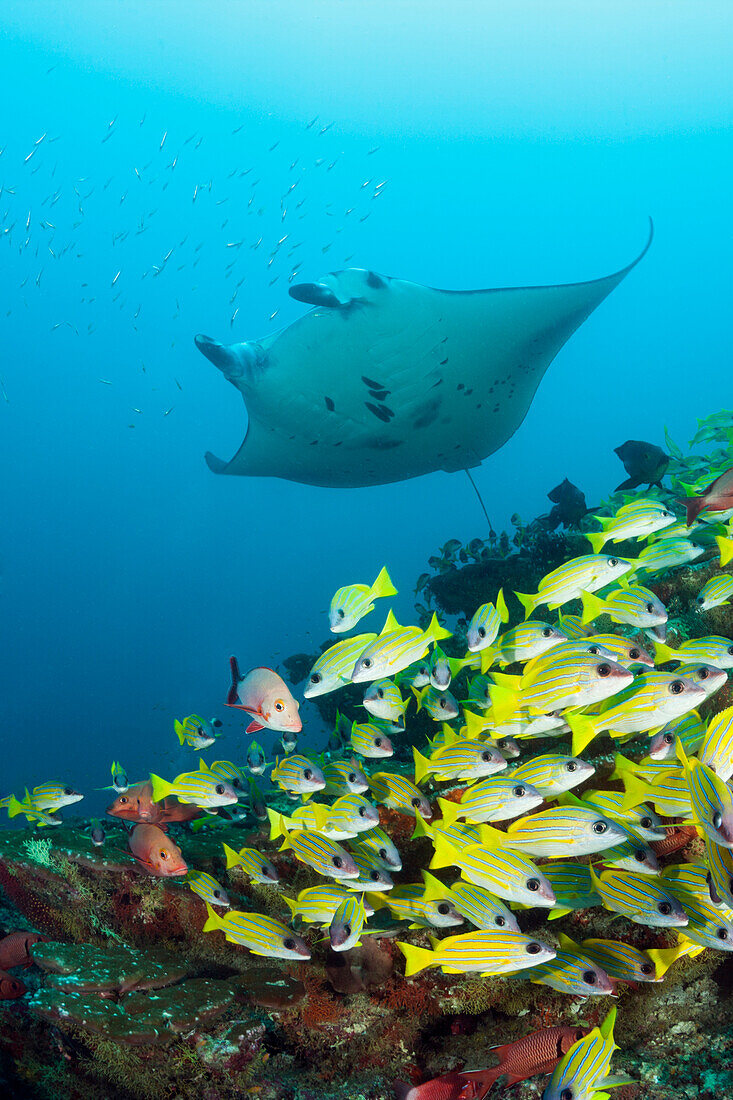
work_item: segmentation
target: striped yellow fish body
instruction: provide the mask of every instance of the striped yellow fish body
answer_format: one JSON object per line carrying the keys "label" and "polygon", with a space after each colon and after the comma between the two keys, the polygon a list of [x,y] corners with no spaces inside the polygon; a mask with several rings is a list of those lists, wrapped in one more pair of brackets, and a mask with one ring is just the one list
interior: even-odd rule
{"label": "striped yellow fish body", "polygon": [[229,896],[222,886],[211,876],[200,871],[192,870],[187,873],[185,880],[190,889],[211,905],[229,909],[231,904]]}
{"label": "striped yellow fish body", "polygon": [[682,893],[680,900],[689,919],[684,935],[694,943],[709,949],[729,952],[733,951],[733,910],[713,906],[710,902],[698,897]]}
{"label": "striped yellow fish body", "polygon": [[649,589],[637,584],[624,586],[610,592],[602,599],[591,593],[585,592],[581,594],[584,622],[590,622],[601,615],[606,614],[616,623],[623,623],[640,630],[653,631],[653,637],[664,642],[666,624],[668,620],[667,610],[657,596]]}
{"label": "striped yellow fish body", "polygon": [[204,926],[203,932],[219,930],[223,931],[228,941],[246,947],[254,954],[267,957],[301,961],[310,959],[311,951],[305,941],[294,933],[288,926],[279,921],[260,914],[242,912],[234,910],[230,911],[223,916],[218,915],[211,906],[207,905],[208,918]]}
{"label": "striped yellow fish body", "polygon": [[709,904],[715,904],[712,900],[710,888],[709,870],[706,863],[671,864],[662,870],[660,876],[665,882],[670,890],[685,904],[687,897],[704,901]]}
{"label": "striped yellow fish body", "polygon": [[688,758],[680,745],[678,750],[685,769],[685,774],[689,788],[694,820],[714,843],[733,849],[733,793],[726,783],[708,766],[695,757]]}
{"label": "striped yellow fish body", "polygon": [[531,937],[515,932],[491,930],[481,930],[462,935],[447,937],[434,943],[434,949],[430,951],[398,941],[398,945],[405,956],[406,962],[405,976],[410,976],[426,968],[439,968],[445,973],[451,974],[466,973],[479,973],[485,975],[511,974],[555,957],[554,949]]}
{"label": "striped yellow fish body", "polygon": [[613,556],[592,554],[581,556],[563,564],[545,576],[540,583],[537,594],[532,595],[514,593],[525,608],[525,619],[529,617],[537,606],[545,604],[554,610],[573,599],[579,598],[582,591],[593,592],[615,581],[633,569],[632,562]]}
{"label": "striped yellow fish body", "polygon": [[366,913],[361,894],[353,894],[343,900],[333,916],[329,926],[329,932],[330,946],[333,951],[344,952],[360,944],[359,938],[366,921]]}
{"label": "striped yellow fish body", "polygon": [[536,788],[512,776],[493,776],[478,782],[464,790],[458,802],[444,799],[438,800],[446,827],[452,826],[457,819],[461,818],[468,822],[481,823],[508,820],[528,812],[540,805],[544,797]]}
{"label": "striped yellow fish body", "polygon": [[380,719],[395,721],[404,717],[407,704],[403,698],[397,685],[394,681],[387,679],[371,682],[366,689],[363,698],[363,707],[373,716]]}
{"label": "striped yellow fish body", "polygon": [[479,607],[474,614],[467,628],[467,644],[469,652],[478,652],[486,649],[491,646],[496,639],[503,624],[507,623],[509,616],[502,589],[497,596],[496,604],[486,603]]}
{"label": "striped yellow fish body", "polygon": [[459,715],[460,709],[457,701],[448,689],[437,689],[432,684],[422,689],[413,689],[417,702],[417,708],[418,712],[424,708],[434,721],[449,721]]}
{"label": "striped yellow fish body", "polygon": [[534,856],[559,857],[565,855],[578,856],[596,853],[623,843],[628,839],[628,833],[620,824],[604,816],[597,808],[574,806],[556,806],[510,823],[505,834],[493,829],[491,839],[485,839],[485,843],[496,843]]}
{"label": "striped yellow fish body", "polygon": [[688,564],[702,556],[705,552],[704,548],[693,543],[688,537],[670,537],[653,543],[643,549],[635,560],[635,565],[637,572],[656,573],[682,565]]}
{"label": "striped yellow fish body", "polygon": [[619,738],[663,726],[689,712],[702,703],[706,696],[705,689],[688,677],[677,674],[654,671],[649,671],[636,676],[632,682],[603,706],[599,714],[568,714],[568,721],[573,732],[573,752],[581,752],[592,739],[604,730],[608,730],[613,737]]}
{"label": "striped yellow fish body", "polygon": [[611,655],[614,660],[628,668],[643,666],[654,667],[654,660],[649,652],[632,639],[616,634],[594,634],[589,639],[591,645],[598,645]]}
{"label": "striped yellow fish body", "polygon": [[625,807],[625,793],[616,791],[602,791],[584,791],[583,801],[599,807],[605,815],[619,821],[635,836],[648,841],[664,840],[666,836],[666,831],[658,815],[643,803],[635,807]]}
{"label": "striped yellow fish body", "polygon": [[219,731],[222,725],[221,721],[217,719],[206,719],[198,715],[194,714],[188,716],[181,721],[174,720],[174,728],[181,745],[186,744],[199,751],[211,746],[219,735]]}
{"label": "striped yellow fish body", "polygon": [[542,656],[531,660],[520,679],[495,673],[496,686],[491,692],[495,718],[500,721],[510,717],[518,710],[527,709],[531,713],[544,715],[569,706],[580,707],[599,702],[618,692],[633,680],[631,672],[608,656],[596,656],[586,651],[586,643],[561,643]]}
{"label": "striped yellow fish body", "polygon": [[691,680],[704,691],[704,698],[707,699],[727,684],[727,672],[719,667],[703,663],[695,663],[682,666],[676,671],[685,678]]}
{"label": "striped yellow fish body", "polygon": [[660,878],[626,871],[613,870],[603,872],[599,877],[591,870],[592,883],[605,908],[626,916],[635,923],[651,927],[682,927],[687,925],[688,918],[680,903]]}
{"label": "striped yellow fish body", "polygon": [[684,775],[677,775],[661,772],[648,781],[630,772],[624,772],[623,777],[625,792],[625,805],[630,807],[649,802],[653,804],[658,813],[666,817],[676,817],[689,818],[693,816],[693,811],[688,783]]}
{"label": "striped yellow fish body", "polygon": [[409,666],[399,676],[399,682],[414,688],[422,688],[426,686],[430,683],[430,661],[427,659],[422,659]]}
{"label": "striped yellow fish body", "polygon": [[559,948],[554,958],[523,972],[523,977],[537,984],[545,985],[560,992],[572,995],[585,996],[612,995],[613,991],[613,984],[609,976],[600,965],[576,949],[567,949]]}
{"label": "striped yellow fish body", "polygon": [[321,769],[308,758],[302,755],[291,755],[280,760],[276,759],[274,768],[271,773],[271,780],[283,790],[298,794],[309,794],[325,787],[325,779]]}
{"label": "striped yellow fish body", "polygon": [[429,774],[439,781],[446,781],[458,779],[477,779],[489,776],[506,769],[506,760],[496,747],[472,739],[459,739],[443,748],[437,750],[427,759],[413,747],[413,753],[415,764],[415,783],[421,783]]}
{"label": "striped yellow fish body", "polygon": [[228,761],[216,761],[212,764],[206,765],[202,759],[200,762],[200,770],[222,778],[228,781],[240,798],[246,794],[247,788],[247,782],[241,769],[235,763]]}
{"label": "striped yellow fish body", "polygon": [[355,853],[363,852],[376,861],[377,866],[383,866],[386,870],[397,871],[402,870],[402,862],[399,852],[394,843],[385,831],[379,827],[360,833],[350,841],[350,846]]}
{"label": "striped yellow fish body", "polygon": [[356,683],[391,677],[410,666],[424,656],[432,644],[450,636],[450,632],[441,628],[434,613],[430,624],[426,630],[416,626],[401,627],[390,611],[382,632],[374,642],[367,646],[356,662],[352,674],[352,680]]}
{"label": "striped yellow fish body", "polygon": [[733,593],[733,576],[724,574],[712,577],[708,580],[700,591],[695,600],[696,605],[700,610],[705,611],[728,604]]}
{"label": "striped yellow fish body", "polygon": [[584,623],[581,615],[571,614],[566,614],[560,611],[558,619],[558,628],[565,634],[567,639],[581,639],[589,636],[593,631]]}
{"label": "striped yellow fish body", "polygon": [[667,661],[679,661],[682,665],[704,663],[723,669],[733,668],[733,643],[731,639],[719,636],[708,636],[684,641],[675,649],[661,643],[656,645],[656,658],[659,663]]}
{"label": "striped yellow fish body", "polygon": [[[519,741],[559,736],[570,731],[564,716],[560,710],[544,714],[532,714],[527,710],[519,710],[507,721],[501,721],[495,718],[492,711],[487,712],[487,718],[490,722],[493,737],[506,756],[504,745],[507,738]],[[514,755],[520,755],[518,750]]]}
{"label": "striped yellow fish body", "polygon": [[371,829],[379,825],[379,813],[376,807],[360,794],[348,794],[337,799],[331,807],[326,807],[326,813],[320,830],[330,839],[338,841],[353,838],[358,834]]}
{"label": "striped yellow fish body", "polygon": [[223,845],[227,871],[234,867],[241,867],[246,874],[255,882],[262,884],[273,884],[279,882],[279,875],[274,865],[255,849],[244,847],[237,852],[226,844]]}
{"label": "striped yellow fish body", "polygon": [[553,1073],[549,1083],[542,1094],[542,1100],[591,1100],[596,1093],[603,1089],[604,1083],[608,1077],[613,1051],[617,1049],[613,1036],[613,1029],[616,1013],[615,1007],[607,1016],[600,1028],[595,1028],[571,1047],[561,1060]]}
{"label": "striped yellow fish body", "polygon": [[228,781],[207,772],[200,771],[180,774],[171,784],[151,773],[152,794],[155,802],[161,801],[173,794],[180,802],[196,805],[207,810],[213,810],[222,806],[232,805],[238,801],[237,793]]}
{"label": "striped yellow fish body", "polygon": [[[729,707],[713,716],[708,723],[698,754],[698,759],[726,782],[733,776],[733,707]],[[688,753],[687,747],[683,742],[683,746]]]}
{"label": "striped yellow fish body", "polygon": [[382,568],[373,585],[355,584],[339,588],[332,598],[329,611],[329,625],[332,632],[337,633],[351,630],[362,618],[374,609],[374,600],[397,595],[386,568]]}
{"label": "striped yellow fish body", "polygon": [[520,932],[519,925],[513,913],[496,897],[487,889],[469,882],[458,881],[450,889],[448,893],[455,906],[456,910],[476,927],[483,930],[504,929],[514,932]]}
{"label": "striped yellow fish body", "polygon": [[372,773],[369,781],[371,790],[375,800],[401,813],[413,816],[418,812],[425,819],[429,821],[432,817],[432,809],[429,801],[415,785],[407,778],[399,774],[386,772]]}
{"label": "striped yellow fish body", "polygon": [[542,621],[534,620],[528,620],[503,634],[498,640],[497,662],[502,665],[527,661],[544,653],[569,637],[562,629]]}
{"label": "striped yellow fish body", "polygon": [[53,811],[37,809],[33,805],[30,794],[26,789],[25,797],[21,802],[13,794],[7,798],[6,803],[9,818],[13,818],[21,814],[25,816],[26,820],[34,823],[40,827],[63,825],[63,819]]}
{"label": "striped yellow fish body", "polygon": [[[291,912],[291,919],[299,918],[304,924],[329,925],[334,915],[344,901],[352,897],[352,893],[342,885],[334,883],[323,883],[303,890],[292,900],[283,894],[282,899],[288,906]],[[373,909],[369,905],[365,905],[365,912],[372,913]]]}
{"label": "striped yellow fish body", "polygon": [[593,516],[600,523],[602,530],[597,533],[586,533],[586,537],[591,544],[594,553],[600,553],[608,540],[617,543],[627,540],[645,538],[670,526],[676,522],[676,516],[661,503],[652,499],[641,498],[620,507],[614,517]]}
{"label": "striped yellow fish body", "polygon": [[462,877],[475,885],[482,886],[500,898],[534,907],[552,907],[555,903],[555,896],[545,875],[529,859],[517,852],[506,850],[487,850],[482,843],[460,849],[453,845],[443,833],[435,836],[435,849],[430,868],[435,869],[453,865],[459,867]]}
{"label": "striped yellow fish body", "polygon": [[720,899],[722,904],[733,909],[733,852],[730,848],[714,843],[706,834],[705,838],[706,862],[710,876],[709,884],[711,897],[715,903],[716,898]]}
{"label": "striped yellow fish body", "polygon": [[326,782],[325,793],[331,795],[362,794],[369,789],[367,778],[355,760],[346,761],[338,761],[330,763],[324,767],[323,772]]}
{"label": "striped yellow fish body", "polygon": [[287,833],[280,850],[291,850],[297,859],[324,876],[338,880],[345,879],[355,879],[359,877],[359,871],[350,853],[339,845],[317,833],[306,830],[299,830]]}
{"label": "striped yellow fish body", "polygon": [[440,646],[436,644],[427,658],[429,670],[429,684],[439,692],[446,691],[455,676],[460,672],[464,665],[464,660],[456,658],[449,658],[443,651]]}
{"label": "striped yellow fish body", "polygon": [[394,887],[394,882],[383,861],[370,850],[356,848],[351,854],[358,871],[358,878],[349,880],[344,884],[349,891],[371,892],[382,892],[390,890]]}
{"label": "striped yellow fish body", "polygon": [[482,674],[471,678],[468,685],[468,696],[465,702],[470,706],[483,710],[488,710],[491,706],[490,686],[493,682],[488,675]]}
{"label": "striped yellow fish body", "polygon": [[656,875],[660,868],[659,862],[653,849],[647,844],[632,835],[624,842],[604,851],[602,858],[604,865],[619,869],[633,871],[643,874]]}
{"label": "striped yellow fish body", "polygon": [[686,753],[690,755],[697,752],[705,740],[706,727],[696,710],[674,722],[670,723],[652,737],[648,751],[649,758],[653,761],[658,762],[670,761],[674,762],[678,759],[677,754],[677,742],[681,741]]}
{"label": "striped yellow fish body", "polygon": [[307,677],[304,692],[304,698],[312,698],[335,691],[351,682],[351,675],[356,661],[363,651],[378,637],[375,633],[359,635],[341,640],[323,652],[313,665]]}
{"label": "striped yellow fish body", "polygon": [[542,868],[556,898],[555,905],[550,915],[550,920],[575,910],[591,908],[601,904],[601,900],[592,883],[589,865],[573,862],[555,861]]}
{"label": "striped yellow fish body", "polygon": [[36,810],[56,811],[64,807],[77,803],[83,799],[83,795],[73,789],[70,785],[60,782],[49,781],[34,787],[31,796],[32,805]]}
{"label": "striped yellow fish body", "polygon": [[588,957],[598,962],[609,975],[618,980],[648,982],[659,982],[670,965],[679,955],[678,949],[640,950],[629,944],[620,941],[591,938],[583,941],[580,947]]}
{"label": "striped yellow fish body", "polygon": [[414,926],[430,928],[441,928],[454,927],[463,923],[463,918],[452,901],[449,889],[432,876],[428,876],[425,882],[397,886],[385,898],[386,904],[397,919],[411,921]]}
{"label": "striped yellow fish body", "polygon": [[351,729],[351,747],[355,753],[368,759],[388,758],[394,755],[394,748],[390,739],[382,729],[373,722],[359,723],[353,721]]}
{"label": "striped yellow fish body", "polygon": [[554,754],[540,756],[514,767],[509,774],[509,778],[529,784],[546,797],[554,797],[571,789],[587,779],[595,773],[593,765],[576,757]]}

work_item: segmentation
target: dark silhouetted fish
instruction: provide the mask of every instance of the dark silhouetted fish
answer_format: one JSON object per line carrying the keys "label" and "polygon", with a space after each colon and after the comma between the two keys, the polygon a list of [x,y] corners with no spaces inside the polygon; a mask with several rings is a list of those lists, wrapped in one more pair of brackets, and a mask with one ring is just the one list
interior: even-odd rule
{"label": "dark silhouetted fish", "polygon": [[620,484],[615,491],[635,488],[641,484],[656,485],[661,486],[661,482],[671,458],[660,447],[644,441],[634,440],[627,440],[624,444],[614,449],[621,460],[630,478]]}
{"label": "dark silhouetted fish", "polygon": [[565,527],[576,526],[588,511],[584,493],[566,478],[547,495],[554,506],[549,513],[549,530],[554,530],[561,524]]}

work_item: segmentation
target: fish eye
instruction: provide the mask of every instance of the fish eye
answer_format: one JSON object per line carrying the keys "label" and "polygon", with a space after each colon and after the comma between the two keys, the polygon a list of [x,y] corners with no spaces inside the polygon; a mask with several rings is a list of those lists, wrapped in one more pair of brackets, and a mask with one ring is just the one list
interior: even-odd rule
{"label": "fish eye", "polygon": [[572,773],[576,771],[578,766],[576,760],[571,760],[566,763],[565,767],[567,771]]}
{"label": "fish eye", "polygon": [[332,862],[333,866],[340,870],[343,866],[343,859],[337,855],[332,858]]}
{"label": "fish eye", "polygon": [[597,666],[597,671],[599,676],[604,678],[610,675],[611,671],[610,664],[604,663]]}
{"label": "fish eye", "polygon": [[661,901],[657,907],[660,914],[665,915],[665,916],[671,914],[672,910],[672,905],[667,901]]}
{"label": "fish eye", "polygon": [[699,679],[704,680],[708,678],[710,674],[708,669],[701,667],[698,671],[698,675]]}
{"label": "fish eye", "polygon": [[380,848],[378,852],[379,856],[384,860],[386,860],[387,856],[387,852],[385,848]]}
{"label": "fish eye", "polygon": [[72,789],[67,787],[63,789],[63,793],[65,796],[69,796],[73,794],[74,793]]}
{"label": "fish eye", "polygon": [[720,829],[723,820],[722,815],[720,811],[716,811],[714,814],[712,819],[713,825],[716,829]]}
{"label": "fish eye", "polygon": [[724,927],[719,927],[716,934],[717,938],[724,941],[728,939],[728,930]]}
{"label": "fish eye", "polygon": [[450,906],[445,902],[441,902],[437,907],[438,913],[442,915],[447,915],[450,911]]}
{"label": "fish eye", "polygon": [[642,963],[640,966],[641,973],[646,974],[650,974],[654,972],[654,969],[651,963]]}
{"label": "fish eye", "polygon": [[479,637],[483,639],[486,635],[486,631],[484,627],[479,627],[477,631]]}
{"label": "fish eye", "polygon": [[383,743],[383,741],[381,737],[376,737],[373,742],[376,748],[377,747],[381,747]]}
{"label": "fish eye", "polygon": [[560,1095],[559,1100],[573,1100],[574,1094],[572,1088],[566,1088],[561,1091]]}
{"label": "fish eye", "polygon": [[163,860],[167,860],[168,858],[168,853],[166,849],[160,849],[159,853],[159,857]]}
{"label": "fish eye", "polygon": [[366,815],[366,811],[364,806],[360,806],[358,810],[358,813],[360,817],[364,818]]}
{"label": "fish eye", "polygon": [[336,613],[339,618],[342,619],[345,617],[345,613],[343,609],[342,608],[338,608]]}
{"label": "fish eye", "polygon": [[362,667],[367,669],[371,667],[372,666],[372,662],[371,658],[365,658],[362,662]]}
{"label": "fish eye", "polygon": [[646,853],[643,848],[639,848],[634,850],[634,857],[636,861],[641,862],[645,860]]}
{"label": "fish eye", "polygon": [[634,660],[638,659],[640,656],[640,651],[637,647],[632,647],[629,651],[629,657]]}
{"label": "fish eye", "polygon": [[352,927],[350,923],[345,923],[343,927],[347,937],[351,935],[352,931]]}
{"label": "fish eye", "polygon": [[591,970],[586,970],[582,976],[583,980],[586,984],[593,985],[596,983],[597,977],[596,973]]}
{"label": "fish eye", "polygon": [[383,689],[379,688],[376,693],[378,698],[383,699],[384,697],[384,693]]}
{"label": "fish eye", "polygon": [[529,891],[534,892],[538,891],[540,887],[540,883],[539,879],[535,878],[531,878],[526,882],[526,886]]}
{"label": "fish eye", "polygon": [[535,941],[532,941],[526,945],[526,952],[531,955],[535,955],[541,952],[541,945]]}
{"label": "fish eye", "polygon": [[670,745],[674,743],[674,735],[670,733],[663,734],[663,740],[666,745]]}
{"label": "fish eye", "polygon": [[303,776],[305,780],[311,780],[313,776],[312,769],[306,768],[303,772]]}
{"label": "fish eye", "polygon": [[514,796],[519,797],[523,797],[526,793],[526,789],[523,785],[519,785],[514,787],[512,792]]}
{"label": "fish eye", "polygon": [[733,655],[733,646],[729,646],[727,649],[728,656],[729,655]]}
{"label": "fish eye", "polygon": [[411,805],[415,808],[419,808],[422,804],[421,798],[416,796],[411,799]]}
{"label": "fish eye", "polygon": [[593,823],[592,828],[594,833],[601,835],[607,831],[608,825],[606,821],[602,820],[598,820]]}
{"label": "fish eye", "polygon": [[654,610],[653,604],[651,602],[647,602],[646,605],[646,611],[651,614]]}
{"label": "fish eye", "polygon": [[313,684],[317,684],[321,682],[321,677],[319,673],[314,673],[310,678],[310,682]]}
{"label": "fish eye", "polygon": [[218,795],[223,795],[225,792],[225,788],[223,784],[217,784],[215,788],[215,793]]}
{"label": "fish eye", "polygon": [[379,881],[380,876],[378,870],[371,870],[369,873],[369,877],[371,881],[375,882]]}
{"label": "fish eye", "polygon": [[600,652],[600,646],[593,644],[588,647],[588,652],[593,655],[598,655]]}
{"label": "fish eye", "polygon": [[499,915],[495,919],[496,926],[500,927],[504,927],[506,924],[506,920],[503,916]]}
{"label": "fish eye", "polygon": [[705,597],[704,597],[700,595],[696,598],[695,602],[702,606]]}
{"label": "fish eye", "polygon": [[612,567],[616,567],[619,563],[619,559],[618,559],[614,557],[610,557],[608,560],[608,565]]}
{"label": "fish eye", "polygon": [[213,896],[218,899],[222,898],[221,897],[221,891],[219,890],[214,890],[213,892]]}
{"label": "fish eye", "polygon": [[120,805],[126,805],[129,801],[128,797],[124,796],[121,796],[118,801]]}
{"label": "fish eye", "polygon": [[542,637],[547,638],[551,637],[553,632],[551,627],[545,627],[541,633]]}
{"label": "fish eye", "polygon": [[348,774],[347,778],[348,782],[352,784],[356,782],[357,778],[356,773],[352,772]]}
{"label": "fish eye", "polygon": [[296,945],[294,940],[290,937],[286,937],[283,941],[283,947],[288,950],[294,950]]}
{"label": "fish eye", "polygon": [[684,691],[684,683],[680,680],[675,680],[670,683],[669,688],[670,692],[675,695],[678,695]]}
{"label": "fish eye", "polygon": [[491,754],[488,750],[481,753],[481,760],[484,762],[491,762]]}
{"label": "fish eye", "polygon": [[284,711],[285,707],[285,703],[281,700],[276,700],[274,704],[275,709],[279,712]]}

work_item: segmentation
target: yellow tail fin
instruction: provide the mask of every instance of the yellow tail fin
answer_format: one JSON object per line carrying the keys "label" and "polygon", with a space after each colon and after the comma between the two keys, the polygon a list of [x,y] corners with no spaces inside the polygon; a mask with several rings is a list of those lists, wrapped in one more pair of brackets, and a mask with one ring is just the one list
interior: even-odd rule
{"label": "yellow tail fin", "polygon": [[204,924],[203,931],[207,932],[223,928],[225,924],[224,920],[218,915],[207,901],[206,905],[208,916],[206,923]]}
{"label": "yellow tail fin", "polygon": [[442,814],[442,818],[445,828],[449,828],[454,825],[461,813],[461,808],[460,803],[439,797],[437,801]]}
{"label": "yellow tail fin", "polygon": [[599,733],[596,723],[590,715],[566,713],[566,719],[572,731],[572,752],[573,756],[578,756]]}
{"label": "yellow tail fin", "polygon": [[439,869],[448,866],[457,866],[456,859],[460,857],[459,851],[448,839],[443,833],[437,833],[434,837],[434,854],[429,866],[430,869]]}
{"label": "yellow tail fin", "polygon": [[715,539],[720,551],[720,564],[723,568],[733,557],[733,538],[720,536]]}
{"label": "yellow tail fin", "polygon": [[225,843],[224,842],[223,848],[226,858],[226,869],[229,870],[233,867],[241,865],[242,861],[238,852],[237,852]]}
{"label": "yellow tail fin", "polygon": [[525,620],[527,620],[533,612],[539,601],[539,594],[526,594],[514,591],[516,592],[514,594],[524,608],[525,612]]}
{"label": "yellow tail fin", "polygon": [[183,745],[185,741],[184,727],[180,721],[174,719],[174,728],[179,740],[180,744]]}
{"label": "yellow tail fin", "polygon": [[509,621],[509,613],[502,587],[499,591],[498,592],[495,605],[501,621],[505,624]]}
{"label": "yellow tail fin", "polygon": [[163,800],[174,791],[174,785],[151,773],[150,778],[152,789],[152,795],[153,801],[158,802]]}
{"label": "yellow tail fin", "polygon": [[423,901],[431,901],[445,898],[450,893],[449,888],[436,877],[432,875],[426,870],[422,870],[421,874],[425,885],[425,889],[423,896]]}
{"label": "yellow tail fin", "polygon": [[405,976],[409,977],[427,968],[437,965],[435,954],[434,952],[401,941],[397,941],[397,945],[400,949],[405,957],[406,963],[405,972]]}
{"label": "yellow tail fin", "polygon": [[383,567],[377,577],[370,590],[370,599],[394,596],[398,594],[385,567]]}
{"label": "yellow tail fin", "polygon": [[582,623],[584,626],[608,611],[604,601],[592,593],[581,591],[581,600],[583,608]]}
{"label": "yellow tail fin", "polygon": [[425,632],[426,637],[433,642],[437,642],[448,638],[452,636],[451,632],[441,626],[434,611],[430,624]]}
{"label": "yellow tail fin", "polygon": [[413,747],[413,754],[415,766],[415,774],[414,779],[416,786],[424,780],[431,770],[431,766],[430,761],[419,752],[417,748]]}
{"label": "yellow tail fin", "polygon": [[586,532],[584,537],[590,542],[594,554],[600,554],[607,540],[607,538],[604,532]]}

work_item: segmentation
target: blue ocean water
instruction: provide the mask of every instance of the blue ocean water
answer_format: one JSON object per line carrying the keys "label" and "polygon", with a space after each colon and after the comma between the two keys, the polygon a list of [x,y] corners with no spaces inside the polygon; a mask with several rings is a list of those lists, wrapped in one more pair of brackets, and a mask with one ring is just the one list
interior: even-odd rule
{"label": "blue ocean water", "polygon": [[[107,3],[6,2],[0,8],[0,55],[5,91],[0,137],[2,333],[0,431],[4,539],[0,551],[2,636],[0,718],[6,741],[0,793],[59,774],[85,790],[101,785],[114,756],[134,775],[183,763],[172,732],[173,718],[196,711],[225,720],[222,755],[235,757],[242,746],[241,723],[224,710],[230,652],[246,667],[314,649],[328,636],[324,612],[337,585],[372,579],[385,563],[401,591],[397,617],[411,615],[413,581],[441,542],[486,534],[484,517],[463,474],[437,474],[389,486],[352,490],[322,489],[280,481],[215,477],[202,460],[207,449],[228,458],[241,443],[245,420],[240,398],[193,346],[196,331],[229,340],[257,338],[303,314],[286,293],[294,266],[305,281],[350,264],[451,289],[575,281],[616,271],[641,250],[652,215],[657,237],[645,260],[570,340],[550,368],[519,432],[474,473],[497,531],[517,512],[526,520],[548,509],[546,493],[567,475],[595,503],[624,476],[613,448],[628,438],[690,437],[697,418],[731,402],[728,363],[732,8],[725,3],[399,3]],[[323,737],[314,709],[304,702],[305,744]]]}

